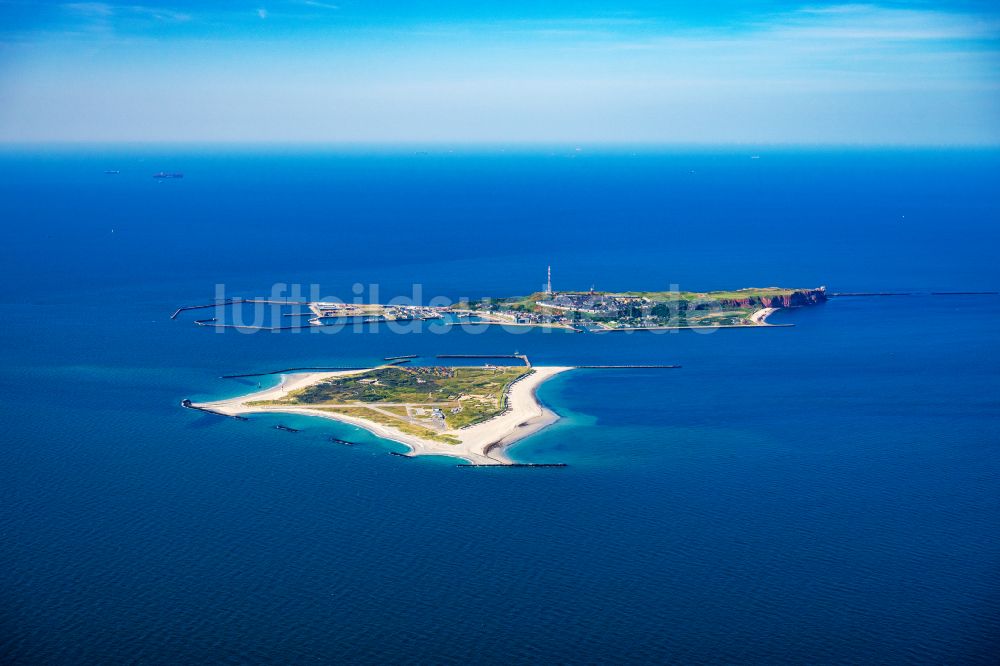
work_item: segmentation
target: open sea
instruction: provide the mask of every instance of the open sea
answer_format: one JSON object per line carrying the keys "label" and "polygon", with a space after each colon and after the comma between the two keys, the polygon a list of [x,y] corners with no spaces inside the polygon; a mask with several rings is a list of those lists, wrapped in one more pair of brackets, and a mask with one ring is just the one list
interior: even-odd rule
{"label": "open sea", "polygon": [[[1000,295],[931,295],[1000,289],[1000,151],[497,149],[360,149],[337,152],[192,146],[180,148],[5,149],[0,155],[0,368],[0,661],[6,664],[365,663],[874,663],[997,664],[1000,645]],[[244,423],[179,408],[179,400],[227,397],[256,389],[257,379],[224,380],[219,375],[304,366],[367,364],[401,354],[511,353],[517,350],[537,364],[678,363],[681,370],[570,371],[543,386],[539,397],[565,419],[511,449],[519,461],[569,463],[562,469],[459,469],[449,459],[390,457],[404,448],[343,424],[301,417],[256,417]],[[827,287],[832,292],[916,292],[906,296],[844,297],[771,317],[789,328],[597,335],[534,330],[300,333],[217,332],[193,325],[196,313],[169,319],[174,309],[226,296],[269,296],[275,283],[318,285],[322,296],[387,298],[418,294],[422,300],[529,293],[540,288],[551,263],[555,289],[702,290],[759,286]],[[184,179],[155,181],[158,171],[183,171]],[[268,427],[280,422],[302,429],[295,435]]]}

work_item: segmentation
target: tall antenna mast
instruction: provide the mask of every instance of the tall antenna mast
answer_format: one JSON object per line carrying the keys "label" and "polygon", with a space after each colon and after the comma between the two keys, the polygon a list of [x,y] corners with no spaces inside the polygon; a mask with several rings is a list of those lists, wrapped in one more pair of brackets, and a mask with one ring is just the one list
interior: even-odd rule
{"label": "tall antenna mast", "polygon": [[551,265],[549,265],[547,271],[547,286],[546,293],[551,296],[552,292],[551,269]]}

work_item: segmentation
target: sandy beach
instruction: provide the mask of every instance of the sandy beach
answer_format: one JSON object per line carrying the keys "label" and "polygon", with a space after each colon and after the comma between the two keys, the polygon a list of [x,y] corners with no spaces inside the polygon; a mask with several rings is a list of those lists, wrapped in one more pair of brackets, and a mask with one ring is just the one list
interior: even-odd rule
{"label": "sandy beach", "polygon": [[536,396],[537,388],[545,381],[559,373],[573,369],[565,366],[534,366],[531,373],[510,386],[507,396],[507,410],[494,418],[462,429],[448,430],[443,432],[458,439],[460,443],[452,444],[422,438],[370,420],[302,406],[250,406],[250,402],[279,399],[294,391],[333,377],[364,373],[368,370],[354,370],[331,372],[299,373],[283,375],[281,383],[273,388],[226,400],[194,404],[196,406],[231,415],[266,412],[293,413],[327,418],[359,426],[381,437],[401,443],[410,448],[410,455],[443,455],[455,457],[477,464],[509,464],[513,462],[506,454],[506,449],[512,444],[536,432],[558,420],[558,415],[541,405]]}
{"label": "sandy beach", "polygon": [[773,308],[769,307],[760,309],[751,314],[748,320],[757,325],[771,325],[766,322],[767,317],[776,312],[778,308]]}

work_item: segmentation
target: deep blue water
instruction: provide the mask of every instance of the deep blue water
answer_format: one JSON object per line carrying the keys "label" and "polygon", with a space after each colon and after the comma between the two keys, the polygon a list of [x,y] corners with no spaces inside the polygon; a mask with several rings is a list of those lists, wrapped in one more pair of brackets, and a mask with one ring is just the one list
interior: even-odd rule
{"label": "deep blue water", "polygon": [[[764,151],[644,152],[317,153],[147,149],[10,152],[0,155],[0,265],[5,283],[0,310],[0,659],[7,663],[368,662],[995,663],[1000,646],[1000,296],[919,296],[835,299],[819,307],[781,312],[771,320],[794,328],[601,336],[543,332],[270,334],[215,333],[168,317],[176,306],[211,300],[217,282],[231,295],[266,294],[274,282],[320,283],[323,294],[351,298],[354,283],[377,284],[381,297],[407,294],[420,282],[425,298],[523,293],[539,287],[551,262],[556,288],[708,289],[760,285],[828,286],[832,291],[997,290],[1000,231],[1000,153],[982,151]],[[334,422],[281,418],[303,432],[280,433],[262,416],[244,424],[182,410],[178,400],[245,393],[256,380],[219,380],[221,374],[296,366],[368,363],[396,353],[509,353],[517,349],[537,363],[681,363],[671,371],[575,371],[544,385],[541,398],[567,418],[512,450],[522,460],[568,462],[568,469],[457,470],[449,460],[388,457],[398,447]],[[184,180],[155,183],[152,172],[183,170]],[[352,448],[329,443],[331,435],[359,442]]]}

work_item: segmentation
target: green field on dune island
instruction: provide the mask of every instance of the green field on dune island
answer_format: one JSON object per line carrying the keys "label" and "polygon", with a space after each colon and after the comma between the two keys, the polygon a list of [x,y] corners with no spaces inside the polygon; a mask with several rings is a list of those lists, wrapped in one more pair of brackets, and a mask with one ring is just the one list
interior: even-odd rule
{"label": "green field on dune island", "polygon": [[506,410],[506,393],[512,383],[530,373],[530,369],[522,367],[409,367],[392,366],[377,368],[360,373],[335,377],[293,392],[280,400],[260,401],[249,404],[276,407],[284,405],[337,410],[362,408],[364,412],[350,412],[355,415],[406,430],[405,426],[415,426],[438,433],[459,428],[490,419]]}

